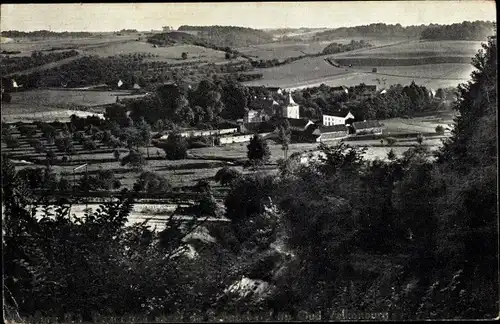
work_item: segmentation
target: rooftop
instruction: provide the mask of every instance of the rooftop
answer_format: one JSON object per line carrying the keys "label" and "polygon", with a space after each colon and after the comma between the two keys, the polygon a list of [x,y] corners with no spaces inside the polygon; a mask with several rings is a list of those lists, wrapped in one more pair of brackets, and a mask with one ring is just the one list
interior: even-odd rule
{"label": "rooftop", "polygon": [[320,126],[320,129],[321,133],[341,132],[347,132],[347,127],[344,125],[334,125],[330,126]]}

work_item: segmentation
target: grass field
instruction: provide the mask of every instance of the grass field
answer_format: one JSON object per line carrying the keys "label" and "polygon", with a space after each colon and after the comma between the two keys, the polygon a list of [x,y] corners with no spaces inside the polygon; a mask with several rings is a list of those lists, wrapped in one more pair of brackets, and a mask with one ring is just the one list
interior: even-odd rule
{"label": "grass field", "polygon": [[10,103],[2,103],[2,116],[17,113],[25,113],[43,111],[50,109],[61,107],[62,108],[69,105],[84,106],[88,107],[109,104],[115,102],[117,95],[120,99],[127,98],[134,98],[142,95],[130,95],[130,91],[99,91],[77,90],[66,90],[45,89],[41,90],[34,90],[11,93],[12,99]]}
{"label": "grass field", "polygon": [[21,55],[31,55],[31,51],[40,51],[49,50],[53,48],[63,48],[67,49],[71,48],[76,49],[84,49],[89,47],[106,45],[107,46],[115,42],[119,42],[130,41],[138,37],[134,35],[119,36],[115,35],[105,35],[103,36],[98,36],[79,38],[73,38],[69,37],[65,38],[49,38],[42,40],[16,39],[12,42],[2,44],[2,50],[11,51],[21,51]]}
{"label": "grass field", "polygon": [[59,90],[46,89],[42,90],[35,90],[11,93],[12,99],[10,103],[2,103],[1,116],[4,121],[8,122],[42,120],[45,121],[53,121],[56,119],[60,121],[67,121],[73,113],[83,117],[97,113],[103,113],[102,109],[93,109],[92,107],[115,103],[117,95],[120,99],[138,97],[143,95],[132,95],[127,91],[97,91],[75,90]]}

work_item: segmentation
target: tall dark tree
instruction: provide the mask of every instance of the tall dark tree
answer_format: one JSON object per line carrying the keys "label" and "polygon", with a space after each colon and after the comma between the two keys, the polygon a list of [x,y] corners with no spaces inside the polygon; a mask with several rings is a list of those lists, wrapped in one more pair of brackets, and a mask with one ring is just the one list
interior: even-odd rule
{"label": "tall dark tree", "polygon": [[255,165],[264,163],[268,161],[271,155],[271,153],[267,143],[259,134],[255,134],[252,138],[247,146],[248,151],[247,156],[251,163]]}

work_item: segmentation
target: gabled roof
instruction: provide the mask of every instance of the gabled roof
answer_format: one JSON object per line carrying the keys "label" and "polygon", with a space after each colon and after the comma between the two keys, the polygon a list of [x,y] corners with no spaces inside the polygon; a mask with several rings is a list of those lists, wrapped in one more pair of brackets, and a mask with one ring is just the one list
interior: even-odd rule
{"label": "gabled roof", "polygon": [[321,133],[341,132],[343,132],[341,131],[347,132],[347,127],[344,125],[333,125],[331,126],[320,126],[320,129]]}
{"label": "gabled roof", "polygon": [[368,120],[370,121],[359,122],[355,122],[353,123],[353,127],[356,129],[363,129],[376,128],[380,128],[384,126],[378,121],[374,120]]}
{"label": "gabled roof", "polygon": [[347,113],[345,112],[339,111],[341,112],[335,112],[328,114],[323,114],[323,116],[332,117],[339,117],[344,118],[348,115],[348,111]]}

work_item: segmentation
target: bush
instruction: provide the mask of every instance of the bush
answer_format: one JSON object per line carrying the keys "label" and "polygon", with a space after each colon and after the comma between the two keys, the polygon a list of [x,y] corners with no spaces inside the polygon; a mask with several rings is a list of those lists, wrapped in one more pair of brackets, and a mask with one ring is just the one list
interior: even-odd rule
{"label": "bush", "polygon": [[143,172],[139,177],[135,183],[133,187],[135,191],[145,191],[149,193],[159,193],[157,194],[167,193],[171,191],[172,187],[168,180],[164,177],[155,173],[151,172]]}
{"label": "bush", "polygon": [[164,150],[166,155],[166,158],[170,160],[176,160],[185,159],[187,156],[187,151],[188,147],[186,139],[179,134],[172,132],[168,137],[166,141],[159,142],[156,146]]}
{"label": "bush", "polygon": [[441,135],[444,134],[445,130],[443,126],[439,125],[435,128],[435,132]]}
{"label": "bush", "polygon": [[97,145],[93,140],[86,138],[85,139],[83,143],[83,147],[85,150],[89,150],[91,151],[97,149]]}
{"label": "bush", "polygon": [[229,185],[236,179],[240,178],[242,176],[241,172],[233,168],[227,167],[222,167],[216,174],[214,178],[215,181],[220,183],[224,186]]}
{"label": "bush", "polygon": [[35,150],[35,152],[39,153],[43,153],[45,152],[45,148],[41,140],[37,139],[33,139],[29,141],[29,143]]}
{"label": "bush", "polygon": [[397,141],[396,138],[392,137],[387,137],[386,140],[389,146],[390,146],[394,145]]}
{"label": "bush", "polygon": [[146,161],[143,155],[139,152],[133,149],[129,150],[129,154],[122,158],[121,165],[123,166],[127,165],[135,169],[140,170],[146,163]]}

